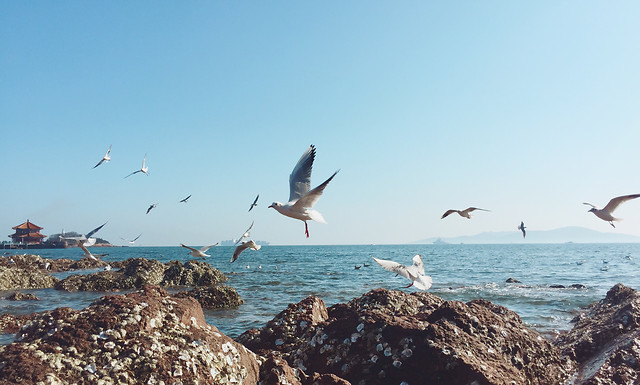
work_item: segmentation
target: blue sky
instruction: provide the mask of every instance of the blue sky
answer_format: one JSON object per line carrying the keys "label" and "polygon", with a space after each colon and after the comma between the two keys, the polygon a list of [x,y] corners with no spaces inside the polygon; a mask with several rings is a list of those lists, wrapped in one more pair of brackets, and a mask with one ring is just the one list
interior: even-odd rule
{"label": "blue sky", "polygon": [[[573,226],[640,235],[640,201],[627,202],[615,214],[625,219],[614,229],[588,212],[582,201],[604,206],[614,196],[640,192],[638,145],[640,137],[640,58],[637,2],[454,2],[268,2],[20,2],[0,1],[0,128],[3,146],[0,156],[0,228],[9,236],[12,227],[29,218],[48,235],[62,230],[85,232],[109,220],[98,235],[116,243],[143,233],[137,245],[207,244],[236,237],[255,219],[253,238],[280,244],[332,244],[403,243],[431,237],[469,235],[485,231],[514,230],[522,219],[531,231]],[[316,206],[329,224],[309,223],[311,238],[304,238],[304,224],[266,208],[271,201],[288,199],[288,176],[301,154],[312,142],[318,149],[311,182],[315,186],[341,168]],[[484,207],[493,212],[476,214],[471,221],[459,217],[439,218],[446,209]],[[151,175],[124,176],[139,168],[146,152]],[[111,162],[92,169],[112,144]],[[246,213],[255,195],[260,194],[259,207]],[[159,203],[157,208],[145,215],[150,203]],[[188,204],[176,203],[191,193]]]}

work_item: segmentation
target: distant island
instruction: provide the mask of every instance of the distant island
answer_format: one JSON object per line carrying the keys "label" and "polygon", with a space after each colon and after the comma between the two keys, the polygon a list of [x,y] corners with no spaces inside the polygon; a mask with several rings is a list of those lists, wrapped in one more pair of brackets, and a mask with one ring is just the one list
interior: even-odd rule
{"label": "distant island", "polygon": [[498,244],[521,243],[636,243],[640,242],[640,237],[628,234],[601,232],[581,227],[574,226],[572,227],[565,227],[552,230],[528,231],[525,239],[519,230],[499,232],[485,232],[473,235],[453,237],[448,238],[444,237],[434,237],[412,242],[416,244]]}

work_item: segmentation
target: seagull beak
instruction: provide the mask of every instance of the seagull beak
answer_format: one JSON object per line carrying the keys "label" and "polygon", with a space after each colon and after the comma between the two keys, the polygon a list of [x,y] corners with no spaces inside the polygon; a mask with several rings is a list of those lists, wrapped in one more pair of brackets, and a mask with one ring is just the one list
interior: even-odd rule
{"label": "seagull beak", "polygon": [[274,208],[274,206],[273,205],[269,205],[268,208]]}

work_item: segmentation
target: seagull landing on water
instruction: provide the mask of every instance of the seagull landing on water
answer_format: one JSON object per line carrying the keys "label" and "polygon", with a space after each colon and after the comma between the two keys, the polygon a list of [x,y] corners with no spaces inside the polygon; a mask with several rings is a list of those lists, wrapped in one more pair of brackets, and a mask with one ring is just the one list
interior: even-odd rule
{"label": "seagull landing on water", "polygon": [[199,249],[200,250],[184,245],[185,244],[180,244],[181,246],[190,250],[191,250],[190,255],[197,258],[201,258],[205,259],[205,257],[210,257],[210,255],[206,254],[205,253],[212,247],[216,246],[219,243],[216,243],[216,244],[205,246]]}
{"label": "seagull landing on water", "polygon": [[588,205],[592,207],[588,212],[592,212],[599,218],[608,222],[611,226],[615,228],[614,221],[620,221],[620,219],[613,217],[612,213],[619,205],[629,200],[634,199],[640,197],[640,194],[631,194],[633,195],[628,195],[616,197],[610,200],[607,205],[603,209],[599,209],[595,206],[589,203],[584,202],[583,204]]}
{"label": "seagull landing on water", "polygon": [[373,257],[374,261],[376,262],[385,269],[393,272],[406,278],[411,280],[412,284],[408,285],[407,288],[413,286],[420,290],[428,290],[432,285],[432,278],[426,275],[422,258],[419,254],[413,257],[413,264],[409,267],[393,261],[380,259]]}
{"label": "seagull landing on water", "polygon": [[255,206],[256,208],[257,204],[259,198],[259,194],[258,194],[253,202],[250,207],[248,211],[249,213]]}
{"label": "seagull landing on water", "polygon": [[308,239],[309,235],[307,220],[313,220],[322,223],[327,223],[318,211],[311,209],[319,199],[327,185],[335,176],[339,171],[334,172],[325,182],[310,191],[310,181],[313,163],[315,158],[315,146],[311,145],[303,154],[297,163],[289,177],[290,191],[289,202],[284,204],[276,201],[267,207],[273,208],[281,214],[293,218],[301,220],[305,223],[305,234]]}
{"label": "seagull landing on water", "polygon": [[78,247],[80,247],[83,251],[84,252],[83,257],[87,257],[93,260],[98,260],[97,256],[98,257],[101,257],[108,256],[108,254],[92,254],[87,248],[84,244],[84,242],[78,239],[77,243]]}
{"label": "seagull landing on water", "polygon": [[103,157],[93,168],[95,168],[99,166],[104,162],[109,162],[111,159],[109,154],[112,146],[111,147],[111,144],[106,153]]}
{"label": "seagull landing on water", "polygon": [[468,219],[471,219],[470,213],[476,210],[487,211],[489,212],[490,210],[483,209],[474,207],[470,207],[466,209],[461,211],[452,209],[448,210],[442,215],[441,219],[443,219],[453,213],[458,213],[459,215]]}
{"label": "seagull landing on water", "polygon": [[526,230],[525,232],[526,226],[525,228],[524,224],[522,220],[520,225],[517,229],[521,231],[523,235],[523,238],[527,237],[526,236]]}
{"label": "seagull landing on water", "polygon": [[250,240],[246,242],[243,242],[239,245],[235,249],[230,261],[232,263],[237,260],[239,256],[244,250],[249,249],[256,250],[260,250],[261,246],[257,244],[252,240]]}
{"label": "seagull landing on water", "polygon": [[190,195],[185,198],[179,201],[179,203],[187,203],[188,199],[192,196]]}
{"label": "seagull landing on water", "polygon": [[137,170],[124,177],[125,178],[126,178],[137,173],[139,173],[141,172],[148,176],[148,166],[146,166],[146,155],[147,155],[146,153],[143,159],[142,166],[140,170]]}
{"label": "seagull landing on water", "polygon": [[156,208],[158,204],[156,203],[154,203],[150,205],[146,212],[147,215],[152,209]]}

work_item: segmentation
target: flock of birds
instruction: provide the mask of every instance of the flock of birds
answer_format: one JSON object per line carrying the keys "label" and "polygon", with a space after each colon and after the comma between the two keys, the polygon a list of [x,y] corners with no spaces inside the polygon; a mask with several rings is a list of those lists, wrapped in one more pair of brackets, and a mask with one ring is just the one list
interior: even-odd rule
{"label": "flock of birds", "polygon": [[[329,178],[315,188],[311,189],[311,173],[316,154],[316,147],[312,144],[300,157],[289,177],[289,200],[285,203],[275,201],[267,208],[272,208],[282,215],[302,221],[305,226],[305,236],[309,238],[309,231],[307,221],[326,223],[321,213],[313,208],[320,198],[328,184],[333,180],[340,170],[335,171]],[[426,274],[423,260],[420,255],[414,255],[412,265],[403,265],[397,262],[373,257],[374,261],[385,269],[411,280],[410,285],[420,290],[428,290],[432,284],[432,278]],[[640,194],[632,194],[613,198],[603,208],[599,209],[594,205],[586,202],[583,204],[591,206],[590,210],[595,216],[607,222],[615,228],[614,222],[621,219],[613,217],[613,212],[623,203],[629,200],[639,198]],[[235,262],[243,251],[248,249],[259,250],[260,246],[250,239],[250,231],[254,225],[253,221],[251,225],[235,243],[236,247],[230,260],[231,263]],[[90,237],[103,227],[106,223],[80,237],[69,237],[64,239],[75,239],[87,257],[94,258],[105,255],[91,254],[86,247],[95,244],[95,239]],[[469,207],[463,210],[449,209],[440,217],[443,219],[454,213],[471,220],[471,213],[476,210],[490,212],[490,210],[474,207]],[[205,258],[211,256],[205,253],[217,243],[197,249],[183,244],[181,246],[190,250],[189,255],[198,258]],[[142,167],[123,178],[127,178],[139,172],[149,176],[149,168],[146,164],[146,153],[142,162]],[[110,154],[111,145],[105,155],[93,168],[111,160]],[[524,239],[526,235],[525,225],[522,220],[517,229],[521,231]],[[256,206],[259,198],[259,193],[250,206],[249,212]],[[156,202],[149,206],[146,213],[158,206]],[[191,195],[179,201],[186,204]],[[129,242],[132,245],[142,234]]]}

